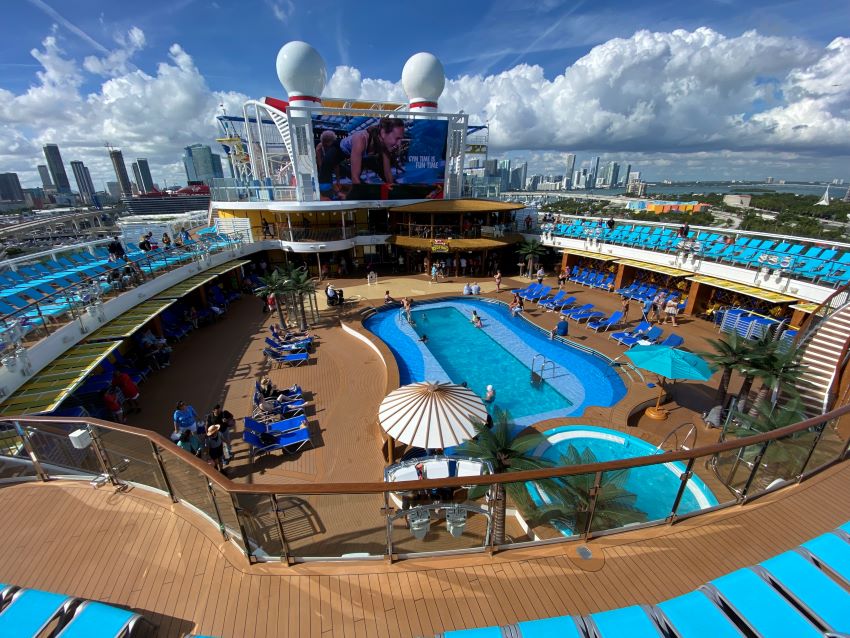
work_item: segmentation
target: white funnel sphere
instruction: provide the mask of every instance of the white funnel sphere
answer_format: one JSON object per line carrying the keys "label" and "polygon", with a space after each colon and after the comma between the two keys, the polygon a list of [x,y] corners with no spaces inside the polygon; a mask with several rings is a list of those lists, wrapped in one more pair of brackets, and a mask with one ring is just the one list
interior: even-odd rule
{"label": "white funnel sphere", "polygon": [[443,65],[437,57],[427,52],[419,52],[410,57],[403,67],[402,74],[402,82],[403,88],[410,102],[426,101],[437,102],[444,89],[445,83],[445,75]]}
{"label": "white funnel sphere", "polygon": [[304,96],[319,97],[325,87],[327,76],[325,63],[320,54],[310,45],[301,41],[290,41],[280,48],[276,61],[276,67],[278,78],[289,96]]}

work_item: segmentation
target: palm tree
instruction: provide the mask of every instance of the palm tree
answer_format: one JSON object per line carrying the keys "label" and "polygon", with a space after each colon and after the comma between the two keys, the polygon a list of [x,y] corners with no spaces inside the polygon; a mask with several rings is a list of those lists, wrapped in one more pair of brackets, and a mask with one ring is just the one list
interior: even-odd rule
{"label": "palm tree", "polygon": [[753,366],[752,373],[761,380],[762,384],[748,414],[755,419],[759,415],[760,404],[768,402],[768,392],[775,398],[779,392],[785,391],[793,395],[797,394],[795,389],[794,382],[799,376],[802,370],[802,366],[797,359],[797,353],[793,351],[781,352],[774,347],[770,351],[769,356],[764,357]]}
{"label": "palm tree", "polygon": [[[476,438],[465,442],[457,448],[459,453],[489,461],[497,474],[555,467],[555,463],[544,458],[531,455],[532,451],[548,441],[541,433],[533,431],[516,435],[512,432],[514,428],[506,411],[497,410],[492,429],[483,424],[475,424]],[[504,544],[505,537],[506,493],[525,516],[536,520],[562,515],[568,502],[563,491],[564,483],[558,479],[546,479],[534,482],[549,496],[550,503],[543,506],[534,503],[524,482],[499,483],[492,486],[494,493],[494,510],[493,531],[495,544]],[[481,498],[490,486],[480,486],[469,490],[469,499]]]}
{"label": "palm tree", "polygon": [[546,247],[536,240],[526,240],[517,246],[517,253],[525,260],[527,260],[527,266],[530,277],[535,259],[535,258],[543,255],[546,251]]}
{"label": "palm tree", "polygon": [[[603,473],[593,512],[593,528],[599,530],[611,529],[635,523],[645,522],[647,518],[646,514],[635,506],[637,495],[624,488],[630,470],[617,470]],[[582,534],[588,527],[595,477],[594,473],[588,473],[563,477],[568,492],[575,500],[572,518],[568,523],[575,533]],[[565,454],[561,456],[561,465],[584,465],[598,462],[590,448],[580,453],[573,445],[569,445]]]}
{"label": "palm tree", "polygon": [[710,362],[721,368],[723,372],[718,388],[717,399],[721,404],[725,405],[728,391],[728,387],[731,380],[732,372],[748,362],[752,354],[751,342],[741,338],[734,331],[725,339],[708,339],[715,352],[704,352],[698,353]]}
{"label": "palm tree", "polygon": [[307,329],[307,320],[304,299],[306,295],[315,293],[315,283],[307,271],[303,268],[290,268],[286,282],[285,291],[293,295],[297,301],[300,317],[300,323],[299,327],[302,331]]}
{"label": "palm tree", "polygon": [[756,371],[762,366],[763,362],[772,357],[779,344],[769,335],[765,335],[750,345],[750,351],[748,360],[741,363],[736,367],[737,371],[744,376],[744,380],[738,394],[738,402],[748,399],[752,385],[757,375]]}
{"label": "palm tree", "polygon": [[281,300],[287,293],[288,279],[280,270],[276,269],[268,275],[259,279],[264,284],[256,289],[255,293],[258,297],[265,298],[271,295],[274,297],[275,303],[279,317],[281,327],[285,328],[287,324],[284,317]]}

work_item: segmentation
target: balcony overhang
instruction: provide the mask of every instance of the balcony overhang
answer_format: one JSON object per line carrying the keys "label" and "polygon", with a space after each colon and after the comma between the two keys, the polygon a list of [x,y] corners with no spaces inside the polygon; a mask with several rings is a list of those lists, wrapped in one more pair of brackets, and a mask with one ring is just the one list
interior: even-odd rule
{"label": "balcony overhang", "polygon": [[[519,234],[508,234],[504,238],[452,239],[443,240],[448,247],[448,252],[471,251],[478,251],[503,248],[521,242],[524,238]],[[395,235],[388,238],[387,243],[406,248],[430,251],[434,244],[434,240],[427,238],[410,237],[401,235]]]}

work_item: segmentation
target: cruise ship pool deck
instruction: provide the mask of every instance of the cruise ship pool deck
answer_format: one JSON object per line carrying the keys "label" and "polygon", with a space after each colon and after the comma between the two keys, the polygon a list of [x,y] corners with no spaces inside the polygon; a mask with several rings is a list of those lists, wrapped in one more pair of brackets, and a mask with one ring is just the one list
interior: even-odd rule
{"label": "cruise ship pool deck", "polygon": [[[181,636],[189,632],[218,636],[429,636],[449,630],[497,625],[566,614],[585,614],[641,603],[654,604],[689,591],[735,569],[760,562],[848,521],[850,468],[846,460],[807,479],[757,499],[677,521],[589,539],[513,548],[509,550],[389,560],[249,563],[237,545],[223,540],[218,528],[195,511],[138,486],[118,494],[108,486],[95,491],[81,480],[0,485],[1,528],[5,557],[0,563],[0,582],[67,593],[134,608],[159,626],[158,636]],[[228,478],[245,487],[272,484],[296,485],[381,482],[385,464],[376,409],[389,389],[398,384],[398,371],[383,364],[389,349],[371,340],[362,325],[361,310],[379,303],[388,288],[394,297],[436,298],[459,294],[465,279],[432,284],[422,276],[390,278],[370,287],[353,280],[337,281],[352,302],[343,308],[322,308],[317,347],[307,366],[269,369],[261,353],[269,326],[278,317],[261,313],[259,300],[246,297],[232,304],[227,316],[174,346],[174,364],[152,376],[142,387],[143,412],[129,416],[129,425],[169,436],[173,407],[180,399],[203,410],[219,401],[239,419],[251,413],[254,382],[266,372],[280,388],[296,383],[304,388],[313,447],[289,456],[267,455],[249,463],[247,446],[236,438]],[[698,447],[717,442],[717,430],[705,427],[698,415],[713,405],[718,376],[707,382],[680,382],[673,388],[668,421],[660,422],[642,416],[642,406],[653,403],[658,390],[628,379],[626,397],[610,407],[590,405],[580,413],[533,424],[540,432],[577,424],[614,429],[657,445],[677,425],[696,422]],[[314,496],[288,532],[296,556],[334,556],[365,551],[379,557],[387,535],[379,495]],[[712,324],[683,316],[679,333],[690,351],[708,350],[706,339],[717,337]],[[571,339],[614,359],[624,350],[604,335],[570,323]],[[565,290],[609,313],[620,308],[617,295],[568,284]],[[693,469],[722,503],[732,500],[727,488],[701,464]],[[558,316],[528,304],[528,320],[552,330]],[[506,279],[500,294],[486,281],[482,295],[509,301],[509,289],[524,286],[526,281]],[[514,540],[527,539],[526,532],[509,517],[507,533]],[[557,538],[552,528],[534,528],[538,538]],[[472,524],[467,533],[482,535]]]}

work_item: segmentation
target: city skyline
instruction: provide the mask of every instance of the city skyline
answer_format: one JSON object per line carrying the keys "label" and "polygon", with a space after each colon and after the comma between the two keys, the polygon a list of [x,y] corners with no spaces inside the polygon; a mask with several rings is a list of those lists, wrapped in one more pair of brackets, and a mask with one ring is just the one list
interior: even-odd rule
{"label": "city skyline", "polygon": [[648,6],[622,6],[616,11],[600,6],[548,1],[529,8],[498,1],[479,8],[436,2],[432,14],[457,14],[458,20],[425,23],[401,43],[365,44],[352,36],[391,9],[400,21],[422,19],[416,8],[379,3],[371,12],[339,7],[329,25],[317,19],[323,4],[277,0],[248,3],[243,26],[253,34],[237,49],[217,47],[206,34],[229,25],[233,11],[216,3],[163,3],[121,6],[90,0],[68,9],[40,0],[10,5],[1,28],[0,130],[8,143],[0,147],[0,171],[18,173],[24,187],[38,186],[43,145],[55,142],[69,158],[89,165],[95,184],[110,180],[112,166],[102,147],[106,139],[129,156],[147,158],[156,181],[164,184],[183,181],[182,148],[197,143],[215,146],[215,117],[221,106],[237,114],[246,98],[286,97],[274,71],[274,55],[284,42],[297,38],[311,42],[326,59],[329,80],[324,95],[404,101],[399,76],[406,58],[418,50],[432,50],[443,62],[449,79],[439,107],[448,112],[463,109],[473,121],[490,123],[491,157],[525,156],[530,172],[553,172],[572,151],[641,166],[647,179],[761,179],[769,175],[804,181],[849,178],[850,86],[843,77],[850,60],[850,39],[840,31],[850,14],[845,2],[825,0],[814,14],[804,2],[776,4],[758,0],[745,5],[702,1],[682,5],[657,1]]}

